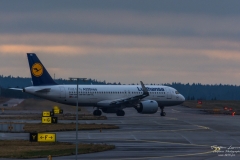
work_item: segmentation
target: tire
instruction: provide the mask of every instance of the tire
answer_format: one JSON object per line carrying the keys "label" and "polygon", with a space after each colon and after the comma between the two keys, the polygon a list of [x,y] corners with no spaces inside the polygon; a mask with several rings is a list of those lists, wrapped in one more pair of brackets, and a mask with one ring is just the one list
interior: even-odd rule
{"label": "tire", "polygon": [[166,116],[166,113],[165,112],[161,112],[160,115],[162,116]]}
{"label": "tire", "polygon": [[101,116],[102,112],[99,110],[94,110],[93,115],[96,116]]}
{"label": "tire", "polygon": [[124,116],[125,114],[126,113],[122,110],[118,110],[116,113],[117,116]]}

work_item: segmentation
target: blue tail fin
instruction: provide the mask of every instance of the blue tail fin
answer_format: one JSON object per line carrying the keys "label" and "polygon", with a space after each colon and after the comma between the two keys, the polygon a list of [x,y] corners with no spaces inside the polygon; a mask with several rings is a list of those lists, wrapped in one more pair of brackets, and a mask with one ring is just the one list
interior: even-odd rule
{"label": "blue tail fin", "polygon": [[54,81],[40,61],[35,53],[27,53],[27,55],[29,63],[30,71],[32,79],[33,84],[34,86],[47,85],[56,85],[58,84]]}

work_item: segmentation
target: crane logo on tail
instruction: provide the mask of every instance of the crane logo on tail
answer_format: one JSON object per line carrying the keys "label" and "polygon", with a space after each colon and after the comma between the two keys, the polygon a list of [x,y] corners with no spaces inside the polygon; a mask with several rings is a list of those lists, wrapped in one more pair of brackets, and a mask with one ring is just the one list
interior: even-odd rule
{"label": "crane logo on tail", "polygon": [[40,77],[43,73],[43,66],[39,63],[34,63],[32,66],[31,70],[32,74],[36,77]]}

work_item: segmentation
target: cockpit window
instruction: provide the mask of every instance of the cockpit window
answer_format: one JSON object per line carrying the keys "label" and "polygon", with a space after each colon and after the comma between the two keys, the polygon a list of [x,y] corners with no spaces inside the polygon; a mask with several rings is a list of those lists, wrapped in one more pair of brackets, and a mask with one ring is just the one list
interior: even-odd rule
{"label": "cockpit window", "polygon": [[176,94],[181,94],[177,91],[175,91]]}

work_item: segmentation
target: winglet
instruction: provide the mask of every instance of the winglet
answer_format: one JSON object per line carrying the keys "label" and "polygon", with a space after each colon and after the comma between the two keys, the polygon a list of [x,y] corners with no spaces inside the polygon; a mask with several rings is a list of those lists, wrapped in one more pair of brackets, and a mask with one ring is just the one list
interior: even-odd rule
{"label": "winglet", "polygon": [[140,81],[142,87],[143,93],[144,94],[150,95],[149,94],[149,93],[147,89],[143,83],[144,82]]}

